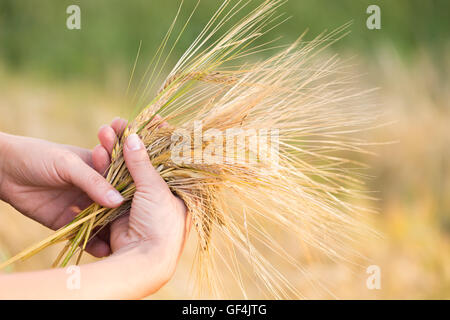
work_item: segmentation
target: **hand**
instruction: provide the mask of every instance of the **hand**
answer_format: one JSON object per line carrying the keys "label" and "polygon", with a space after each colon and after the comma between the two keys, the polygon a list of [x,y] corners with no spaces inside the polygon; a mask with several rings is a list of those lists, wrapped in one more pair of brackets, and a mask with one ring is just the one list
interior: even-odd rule
{"label": "hand", "polygon": [[147,248],[153,252],[157,248],[160,255],[158,259],[166,259],[164,263],[170,276],[174,272],[177,261],[182,249],[188,229],[186,225],[186,208],[182,200],[172,194],[168,186],[150,162],[145,146],[135,133],[128,137],[124,146],[124,156],[125,162],[136,186],[136,190],[129,215],[121,217],[112,223],[110,243],[112,251],[119,253],[138,247],[142,249]]}
{"label": "hand", "polygon": [[[98,171],[103,173],[109,163],[109,155],[102,146],[97,146],[93,152],[81,148],[53,143],[37,139],[0,134],[0,198],[8,202],[20,212],[52,229],[57,229],[72,221],[76,214],[94,201],[106,207],[117,207],[123,200],[119,193],[108,183]],[[117,133],[124,128],[126,121],[122,119],[117,119],[109,126],[105,126],[99,133],[99,138],[105,144],[114,144]],[[109,245],[98,236],[89,243],[87,250],[92,254],[101,257],[111,254]]]}
{"label": "hand", "polygon": [[[172,194],[167,185],[151,164],[144,146],[136,135],[129,135],[124,147],[124,158],[136,186],[130,213],[112,222],[109,229],[110,235],[105,244],[111,247],[113,255],[100,261],[82,266],[80,272],[83,276],[83,287],[79,290],[66,290],[67,274],[64,269],[56,269],[0,276],[1,280],[0,297],[42,299],[49,298],[87,299],[100,298],[120,299],[141,298],[155,292],[170,279],[173,274],[190,226],[186,224],[186,208],[183,202]],[[117,120],[110,126],[103,126],[99,132],[100,145],[92,151],[92,165],[99,170],[107,168],[109,164],[109,155],[115,140],[123,127],[123,120]],[[11,168],[4,165],[4,149],[0,149],[0,168]],[[10,185],[11,176],[0,180],[0,186]],[[0,196],[6,196],[0,191]],[[11,194],[4,192],[10,198]],[[19,190],[23,187],[14,187]],[[122,126],[117,125],[120,121]]]}
{"label": "hand", "polygon": [[[185,240],[190,227],[186,225],[186,208],[182,200],[172,194],[168,186],[151,164],[146,150],[142,142],[136,134],[132,134],[127,138],[123,150],[125,162],[136,186],[136,191],[133,198],[130,212],[114,221],[110,226],[110,247],[115,256],[122,255],[137,249],[141,252],[151,252],[150,260],[156,260],[160,266],[165,266],[162,271],[165,275],[163,282],[169,279],[174,271]],[[96,154],[111,154],[117,137],[113,137],[115,130],[111,127],[106,126],[101,128],[98,135],[102,145],[94,149],[94,158],[101,158]],[[106,168],[109,163],[102,163]],[[161,126],[168,125],[164,122]]]}

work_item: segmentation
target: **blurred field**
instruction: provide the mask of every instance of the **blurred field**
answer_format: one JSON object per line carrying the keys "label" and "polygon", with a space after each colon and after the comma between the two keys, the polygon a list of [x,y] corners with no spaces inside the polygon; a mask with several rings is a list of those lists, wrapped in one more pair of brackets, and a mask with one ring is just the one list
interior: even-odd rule
{"label": "blurred field", "polygon": [[[367,190],[376,191],[377,202],[366,204],[376,208],[378,213],[368,217],[369,222],[383,237],[354,245],[368,259],[359,261],[360,266],[351,268],[344,264],[324,261],[311,263],[305,267],[327,286],[332,294],[314,290],[301,275],[285,270],[307,298],[337,298],[372,299],[415,299],[450,298],[450,72],[450,42],[442,41],[438,50],[426,43],[416,45],[406,54],[395,44],[386,41],[368,54],[360,54],[361,49],[357,46],[336,49],[347,55],[358,56],[355,72],[362,75],[360,85],[366,88],[379,87],[374,95],[379,109],[384,112],[386,121],[392,124],[368,131],[367,137],[370,141],[391,143],[370,147],[377,156],[368,156],[362,160],[370,164]],[[21,69],[11,69],[9,59],[3,58],[0,62],[0,131],[35,137],[92,148],[96,143],[96,129],[118,115],[128,117],[129,111],[123,109],[124,93],[128,79],[126,63],[108,69],[108,76],[102,79],[54,76],[44,78],[38,69],[23,65]],[[45,228],[25,218],[4,203],[0,203],[0,256],[8,257],[49,233]],[[191,291],[187,284],[193,253],[193,246],[188,246],[174,279],[152,298],[191,298]],[[44,268],[50,265],[58,249],[52,248],[28,261],[16,265],[11,271],[21,271]],[[381,290],[367,290],[365,268],[372,263],[381,267]],[[291,250],[297,250],[298,243],[290,242]],[[231,290],[230,297],[239,297],[237,291]],[[251,290],[254,298],[258,298],[256,290]],[[324,21],[322,29],[330,27]]]}

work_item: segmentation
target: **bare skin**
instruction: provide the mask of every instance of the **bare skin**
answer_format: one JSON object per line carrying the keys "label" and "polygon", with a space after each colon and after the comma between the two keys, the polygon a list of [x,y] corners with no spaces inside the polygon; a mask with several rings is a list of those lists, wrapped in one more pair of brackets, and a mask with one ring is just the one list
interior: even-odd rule
{"label": "bare skin", "polygon": [[[56,269],[33,272],[0,275],[0,299],[10,298],[49,299],[97,298],[128,299],[141,298],[153,293],[163,286],[173,275],[187,235],[186,218],[186,209],[183,202],[172,194],[167,185],[151,164],[143,144],[136,135],[129,135],[124,147],[124,159],[137,187],[130,213],[114,221],[108,228],[89,243],[87,251],[98,257],[108,257],[100,261],[80,266],[81,286],[79,290],[69,290],[67,286],[68,275],[65,269]],[[92,151],[71,146],[56,144],[36,139],[0,134],[0,198],[10,204],[23,214],[55,230],[70,222],[79,210],[84,208],[94,201],[109,208],[120,206],[123,200],[99,172],[103,173],[109,164],[111,151],[119,134],[126,124],[124,119],[115,119],[110,126],[103,126],[98,133],[101,144]]]}

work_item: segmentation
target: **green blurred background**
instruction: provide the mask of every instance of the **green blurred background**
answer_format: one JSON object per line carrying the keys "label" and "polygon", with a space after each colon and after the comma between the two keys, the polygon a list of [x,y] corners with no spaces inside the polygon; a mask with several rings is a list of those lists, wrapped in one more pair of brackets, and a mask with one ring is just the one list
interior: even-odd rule
{"label": "green blurred background", "polygon": [[[344,58],[352,57],[354,73],[361,75],[359,85],[365,88],[379,88],[374,97],[378,108],[387,115],[384,121],[392,124],[367,132],[367,139],[377,142],[396,142],[377,146],[372,149],[377,155],[363,158],[371,167],[366,189],[376,191],[379,202],[367,204],[375,207],[379,213],[370,218],[370,222],[384,237],[361,246],[360,251],[382,270],[382,289],[373,291],[366,289],[364,267],[356,273],[339,264],[318,262],[309,266],[323,280],[328,282],[331,290],[341,298],[450,298],[450,106],[450,83],[449,79],[450,61],[450,1],[444,0],[296,0],[290,0],[279,9],[293,17],[265,37],[262,41],[282,36],[280,43],[287,43],[297,38],[304,30],[309,29],[306,39],[311,39],[324,30],[332,30],[352,20],[351,33],[328,49],[332,53],[338,53]],[[124,95],[139,43],[143,41],[138,71],[142,71],[160,43],[178,9],[179,1],[110,0],[82,1],[54,0],[0,0],[0,131],[26,135],[89,147],[96,145],[96,129],[117,115],[127,116],[128,111],[124,109]],[[0,206],[0,255],[9,256],[50,232],[24,218],[2,202]],[[168,66],[172,65],[194,39],[221,1],[203,0],[170,59]],[[192,251],[188,249],[175,278],[155,296],[161,298],[190,297],[186,285]],[[43,268],[49,266],[57,249],[52,249],[15,267],[17,271]],[[75,3],[81,7],[81,30],[67,30],[66,25],[66,7]],[[377,4],[381,10],[381,30],[370,30],[366,28],[367,6]],[[185,21],[197,1],[186,0],[178,21]],[[305,297],[326,297],[310,291],[304,287]],[[252,1],[250,7],[260,1]]]}
{"label": "green blurred background", "polygon": [[[0,5],[0,56],[10,71],[33,71],[56,79],[77,77],[87,80],[95,79],[105,81],[114,66],[129,69],[141,39],[147,53],[154,52],[159,44],[178,8],[179,1],[117,0],[76,1],[72,0],[53,1],[49,0],[1,0]],[[442,58],[443,52],[450,34],[450,20],[448,16],[450,9],[450,2],[445,0],[431,0],[427,1],[413,0],[382,1],[378,0],[342,0],[338,1],[324,0],[300,0],[287,2],[281,10],[293,17],[269,34],[265,39],[271,39],[277,36],[283,36],[286,42],[294,40],[305,30],[309,29],[309,38],[327,29],[331,30],[340,26],[349,21],[353,21],[352,34],[336,44],[335,49],[354,51],[369,58],[373,57],[381,45],[388,44],[393,46],[405,60],[414,57],[417,50],[425,47],[431,50],[436,58]],[[175,52],[175,58],[187,47],[218,6],[219,1],[202,1],[187,30]],[[64,10],[71,4],[78,4],[82,10],[82,29],[75,31],[65,28],[67,15]],[[366,8],[371,4],[378,4],[382,12],[382,30],[372,31],[366,28]],[[180,21],[187,18],[197,0],[186,0]]]}

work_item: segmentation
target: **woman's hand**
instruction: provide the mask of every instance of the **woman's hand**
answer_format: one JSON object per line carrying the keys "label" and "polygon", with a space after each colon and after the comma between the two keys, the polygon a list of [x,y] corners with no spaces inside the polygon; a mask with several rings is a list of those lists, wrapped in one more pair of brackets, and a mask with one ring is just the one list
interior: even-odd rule
{"label": "woman's hand", "polygon": [[168,281],[175,270],[176,265],[183,246],[188,229],[186,225],[186,208],[182,200],[172,194],[168,186],[150,162],[145,146],[136,134],[132,134],[127,139],[123,148],[125,162],[136,186],[136,191],[133,198],[130,213],[114,221],[110,229],[110,243],[112,251],[117,255],[132,251],[137,248],[142,252],[151,252],[152,258],[158,257],[158,264],[163,266],[163,282]]}
{"label": "woman's hand", "polygon": [[[14,136],[0,133],[0,198],[9,203],[20,212],[50,228],[57,229],[72,221],[76,214],[94,201],[106,207],[117,207],[122,203],[123,199],[120,194],[113,188],[99,172],[103,173],[109,165],[109,155],[102,146],[98,146],[92,151],[72,146],[58,144],[32,138]],[[104,126],[99,132],[99,137],[104,145],[114,145],[117,135],[126,125],[126,121],[122,119],[115,119],[110,126]],[[96,237],[89,245],[87,249],[91,254],[100,257],[110,255],[110,248],[108,242]]]}

